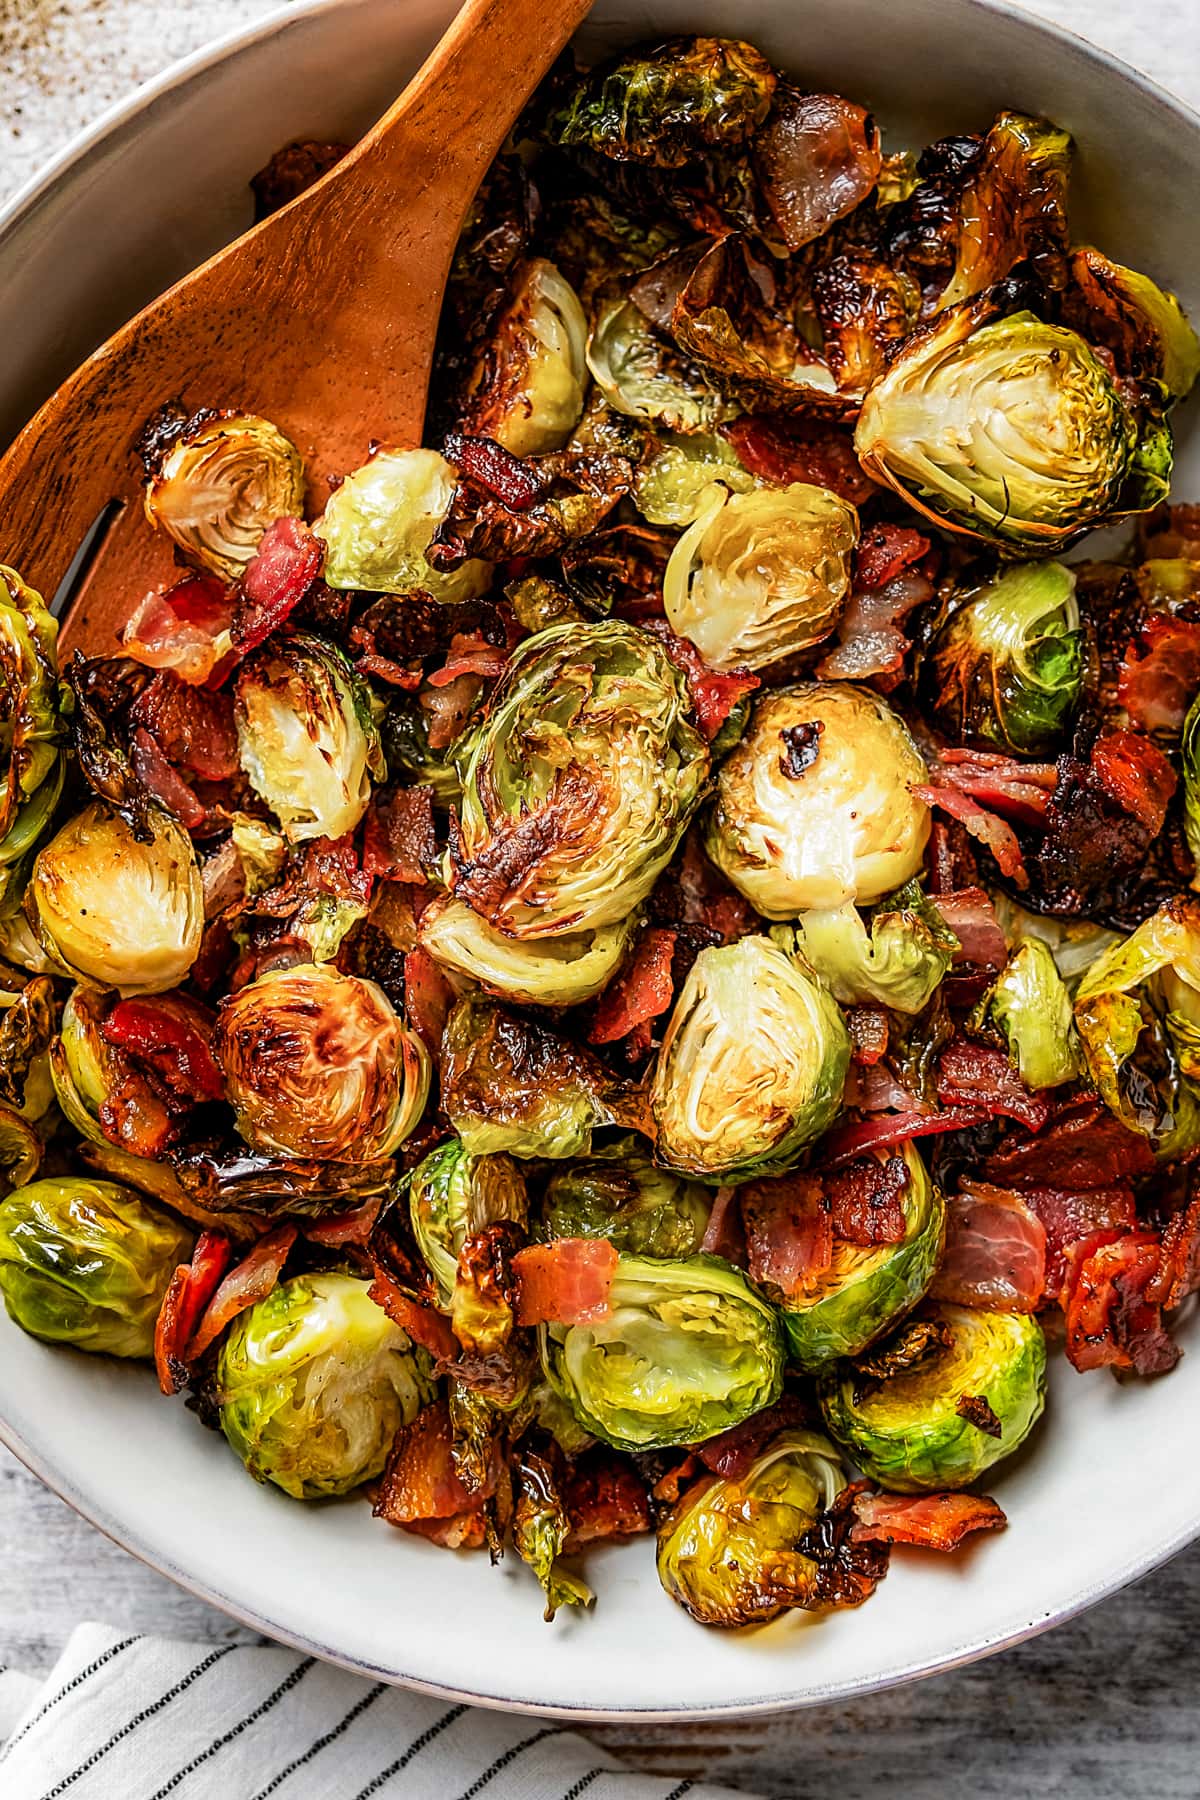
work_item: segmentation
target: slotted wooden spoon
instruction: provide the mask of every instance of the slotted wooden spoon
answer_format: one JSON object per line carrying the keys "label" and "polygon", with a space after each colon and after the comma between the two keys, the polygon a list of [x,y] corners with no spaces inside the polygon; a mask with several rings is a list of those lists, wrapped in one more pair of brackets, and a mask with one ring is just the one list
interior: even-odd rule
{"label": "slotted wooden spoon", "polygon": [[0,556],[48,599],[57,593],[81,546],[92,535],[63,623],[63,639],[92,653],[113,652],[121,626],[146,591],[173,578],[171,546],[144,518],[141,471],[131,450],[144,422],[164,401],[179,395],[189,406],[234,407],[273,419],[304,455],[314,508],[328,495],[326,476],[350,471],[365,460],[371,440],[406,448],[420,443],[438,317],[456,238],[482,177],[525,101],[591,7],[589,0],[466,0],[442,40],[387,114],[322,181],[165,292],[84,362],[24,428],[0,461]]}

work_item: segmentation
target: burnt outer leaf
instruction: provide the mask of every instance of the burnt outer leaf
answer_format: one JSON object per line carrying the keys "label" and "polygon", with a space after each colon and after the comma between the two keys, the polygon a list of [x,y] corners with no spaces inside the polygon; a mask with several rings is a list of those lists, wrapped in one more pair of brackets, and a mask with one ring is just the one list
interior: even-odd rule
{"label": "burnt outer leaf", "polygon": [[856,1376],[874,1384],[879,1384],[898,1374],[916,1367],[952,1345],[952,1332],[944,1319],[907,1319],[893,1334],[854,1360],[852,1366]]}
{"label": "burnt outer leaf", "polygon": [[869,251],[849,251],[833,258],[818,271],[813,282],[814,308],[823,333],[823,353],[841,389],[861,397],[885,371],[890,353],[916,324],[921,302],[921,289],[909,274]]}
{"label": "burnt outer leaf", "polygon": [[341,1212],[370,1196],[389,1191],[395,1172],[394,1159],[359,1162],[294,1160],[225,1143],[212,1142],[182,1147],[169,1153],[167,1160],[185,1193],[215,1213],[247,1211],[269,1216],[283,1214],[316,1217]]}
{"label": "burnt outer leaf", "polygon": [[71,722],[72,746],[81,771],[92,790],[124,819],[139,842],[150,843],[155,838],[151,821],[159,810],[155,801],[135,773],[127,751],[129,709],[153,678],[154,672],[126,658],[85,659],[77,650],[63,675],[74,701]]}
{"label": "burnt outer leaf", "polygon": [[780,759],[780,766],[785,776],[793,780],[800,779],[804,774],[819,758],[820,738],[824,728],[823,721],[806,721],[783,729],[779,734],[784,747]]}
{"label": "burnt outer leaf", "polygon": [[800,1554],[809,1558],[817,1565],[817,1578],[811,1607],[832,1609],[858,1606],[868,1599],[889,1570],[889,1547],[883,1544],[854,1542],[851,1534],[856,1521],[854,1503],[859,1495],[870,1490],[871,1483],[858,1482],[847,1485],[796,1546]]}
{"label": "burnt outer leaf", "polygon": [[[500,563],[521,557],[542,557],[554,554],[570,542],[593,533],[632,486],[633,470],[626,458],[615,454],[566,451],[521,460],[529,476],[521,495],[533,488],[542,497],[515,509],[495,492],[464,476],[458,482],[447,513],[439,525],[426,552],[429,563],[438,571],[452,571],[471,558]],[[507,492],[516,492],[515,482],[510,482]]]}
{"label": "burnt outer leaf", "polygon": [[0,1098],[18,1110],[24,1103],[26,1081],[34,1059],[46,1052],[56,1029],[56,1007],[53,981],[47,976],[35,976],[24,987],[15,1003],[0,1014]]}
{"label": "burnt outer leaf", "polygon": [[964,1394],[959,1398],[955,1409],[958,1415],[989,1436],[998,1439],[1002,1436],[1002,1424],[985,1396]]}

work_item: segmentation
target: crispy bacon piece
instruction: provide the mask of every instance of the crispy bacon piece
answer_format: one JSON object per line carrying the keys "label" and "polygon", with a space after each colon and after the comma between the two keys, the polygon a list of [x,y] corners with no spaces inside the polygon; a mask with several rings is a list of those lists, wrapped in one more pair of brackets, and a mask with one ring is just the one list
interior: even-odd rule
{"label": "crispy bacon piece", "polygon": [[786,1297],[811,1290],[832,1264],[833,1232],[829,1202],[819,1178],[806,1174],[795,1174],[751,1183],[740,1190],[740,1211],[746,1238],[749,1272],[756,1282],[772,1286]]}
{"label": "crispy bacon piece", "polygon": [[745,1236],[742,1227],[737,1188],[722,1185],[717,1190],[701,1244],[701,1249],[707,1253],[719,1255],[740,1266],[745,1266],[746,1252]]}
{"label": "crispy bacon piece", "polygon": [[1164,754],[1150,738],[1132,731],[1116,730],[1101,734],[1093,747],[1090,762],[1092,772],[1101,789],[1126,813],[1138,821],[1151,836],[1157,836],[1164,824],[1167,808],[1178,784],[1178,777]]}
{"label": "crispy bacon piece", "polygon": [[959,940],[960,948],[955,954],[955,966],[967,965],[997,972],[1004,967],[1008,959],[1008,947],[991,899],[982,887],[973,886],[937,894],[935,903],[946,924]]}
{"label": "crispy bacon piece", "polygon": [[451,640],[447,661],[441,668],[428,674],[426,678],[428,685],[435,689],[444,688],[464,675],[475,676],[483,680],[495,680],[505,671],[510,653],[506,647],[493,644],[479,631],[467,634],[457,632]]}
{"label": "crispy bacon piece", "polygon": [[188,830],[193,831],[203,824],[207,815],[205,807],[191,787],[171,765],[152,736],[144,728],[136,728],[130,736],[130,760],[135,777],[149,793]]}
{"label": "crispy bacon piece", "polygon": [[939,1100],[944,1107],[968,1106],[979,1107],[989,1114],[1005,1116],[1016,1120],[1035,1133],[1044,1126],[1052,1111],[1052,1102],[1042,1093],[1034,1093],[1027,1089],[1003,1052],[959,1037],[951,1041],[942,1052],[938,1065],[937,1090]]}
{"label": "crispy bacon piece", "polygon": [[458,1345],[447,1319],[431,1307],[423,1304],[404,1291],[399,1284],[376,1262],[374,1279],[368,1293],[369,1297],[386,1312],[389,1318],[440,1362],[451,1362],[458,1354]]}
{"label": "crispy bacon piece", "polygon": [[379,1217],[386,1195],[381,1193],[371,1197],[360,1206],[319,1220],[305,1220],[301,1227],[305,1239],[327,1248],[342,1248],[349,1245],[363,1246],[367,1243]]}
{"label": "crispy bacon piece", "polygon": [[440,1054],[442,1034],[455,998],[454,991],[440,967],[424,948],[418,946],[404,955],[405,1010],[410,1023],[435,1060]]}
{"label": "crispy bacon piece", "polygon": [[961,1305],[1019,1312],[1034,1312],[1041,1301],[1046,1287],[1046,1230],[1037,1214],[1018,1193],[980,1182],[963,1183],[960,1193],[947,1198],[947,1235],[945,1252],[931,1288],[935,1297]]}
{"label": "crispy bacon piece", "polygon": [[430,787],[418,787],[375,791],[365,823],[362,844],[362,872],[366,877],[400,881],[415,885],[426,884],[437,861],[438,849],[433,813],[433,796]]}
{"label": "crispy bacon piece", "polygon": [[1023,1199],[1042,1223],[1046,1242],[1045,1295],[1047,1300],[1056,1299],[1062,1288],[1066,1272],[1066,1252],[1071,1245],[1085,1239],[1093,1239],[1096,1243],[1117,1238],[1136,1228],[1136,1208],[1132,1189],[1123,1185],[1087,1190],[1067,1190],[1044,1186],[1027,1187],[1023,1191]]}
{"label": "crispy bacon piece", "polygon": [[631,961],[599,997],[587,1040],[594,1044],[606,1044],[625,1038],[638,1027],[658,1017],[670,1007],[673,997],[672,969],[677,933],[669,928],[651,927],[643,933]]}
{"label": "crispy bacon piece", "polygon": [[183,1358],[188,1364],[196,1361],[236,1316],[267,1297],[275,1287],[297,1236],[297,1226],[285,1223],[265,1234],[241,1261],[224,1278],[207,1304],[200,1322],[186,1345]]}
{"label": "crispy bacon piece", "polygon": [[1024,762],[1000,753],[958,747],[939,749],[934,766],[935,779],[958,789],[984,805],[1021,824],[1036,827],[1044,820],[1050,797],[1057,787],[1058,773],[1056,764]]}
{"label": "crispy bacon piece", "polygon": [[1155,615],[1147,621],[1125,651],[1118,671],[1117,697],[1134,727],[1147,732],[1179,733],[1192,700],[1200,687],[1200,623]]}
{"label": "crispy bacon piece", "polygon": [[263,535],[256,554],[243,573],[236,594],[231,630],[235,647],[243,657],[263,643],[269,635],[285,623],[315,581],[320,577],[324,562],[324,546],[300,518],[286,517],[276,520]]}
{"label": "crispy bacon piece", "polygon": [[1081,1371],[1106,1366],[1147,1376],[1170,1371],[1181,1354],[1163,1327],[1161,1305],[1150,1297],[1159,1285],[1163,1246],[1155,1232],[1134,1231],[1116,1240],[1096,1245],[1092,1239],[1071,1248],[1063,1292],[1068,1359]]}
{"label": "crispy bacon piece", "polygon": [[813,1420],[812,1410],[795,1393],[787,1392],[777,1402],[698,1446],[695,1455],[703,1467],[723,1478],[742,1479],[764,1448],[781,1431],[796,1427],[811,1427]]}
{"label": "crispy bacon piece", "polygon": [[197,1239],[190,1264],[178,1266],[172,1276],[156,1322],[154,1345],[155,1362],[161,1391],[167,1395],[178,1392],[187,1384],[188,1372],[185,1351],[210,1300],[217,1289],[232,1254],[232,1244],[222,1233],[203,1231]]}
{"label": "crispy bacon piece", "polygon": [[512,1268],[517,1280],[517,1320],[522,1327],[548,1322],[571,1324],[594,1322],[607,1316],[610,1309],[609,1294],[618,1266],[618,1255],[611,1243],[604,1239],[562,1238],[545,1245],[530,1245],[512,1256]]}
{"label": "crispy bacon piece", "polygon": [[872,1004],[860,1004],[847,1007],[845,1016],[851,1039],[853,1061],[858,1066],[869,1067],[878,1063],[887,1051],[889,1034],[889,1014],[885,1008]]}
{"label": "crispy bacon piece", "polygon": [[835,1236],[860,1246],[901,1243],[907,1231],[902,1197],[908,1183],[907,1166],[901,1156],[895,1154],[882,1164],[875,1157],[866,1157],[850,1163],[829,1176],[824,1184]]}
{"label": "crispy bacon piece", "polygon": [[164,1097],[138,1069],[129,1066],[102,1102],[98,1114],[98,1122],[105,1137],[113,1144],[134,1155],[155,1159],[160,1156],[177,1135],[175,1116]]}
{"label": "crispy bacon piece", "polygon": [[1101,1102],[1088,1098],[1062,1105],[1038,1137],[1018,1137],[1001,1145],[986,1161],[983,1172],[987,1180],[1006,1186],[1084,1190],[1109,1188],[1153,1172],[1156,1164],[1146,1139],[1126,1128]]}
{"label": "crispy bacon piece", "polygon": [[912,564],[920,562],[930,549],[930,540],[915,530],[878,521],[864,533],[857,548],[854,569],[855,583],[863,588],[876,589],[883,587]]}
{"label": "crispy bacon piece", "polygon": [[984,1122],[988,1115],[982,1108],[962,1106],[936,1112],[897,1112],[880,1115],[838,1127],[828,1133],[821,1143],[821,1157],[824,1168],[836,1167],[856,1159],[869,1150],[891,1148],[918,1137],[968,1129]]}
{"label": "crispy bacon piece", "polygon": [[[692,959],[700,947],[717,941],[730,942],[760,928],[761,920],[750,905],[725,879],[706,856],[697,834],[694,830],[686,838],[682,857],[659,882],[653,897],[654,916],[681,927],[697,928],[691,934],[681,929],[677,948],[677,957],[689,938],[695,943]],[[695,942],[696,932],[708,934]]]}
{"label": "crispy bacon piece", "polygon": [[570,1527],[563,1549],[570,1555],[595,1541],[622,1540],[648,1532],[653,1529],[646,1486],[628,1459],[602,1447],[587,1452],[570,1467],[561,1487]]}
{"label": "crispy bacon piece", "polygon": [[227,638],[234,610],[229,590],[213,576],[190,575],[163,593],[148,593],[132,613],[123,629],[121,642],[125,654],[148,667],[173,670],[185,683],[204,685],[226,666]]}
{"label": "crispy bacon piece", "polygon": [[210,1051],[213,1017],[202,1004],[181,993],[137,996],[117,1001],[102,1021],[101,1032],[106,1041],[152,1065],[176,1094],[192,1102],[219,1101],[225,1097],[225,1080]]}
{"label": "crispy bacon piece", "polygon": [[1177,1307],[1186,1298],[1200,1288],[1200,1198],[1196,1198],[1171,1218],[1163,1231],[1160,1269],[1146,1291],[1146,1297],[1167,1309]]}
{"label": "crispy bacon piece", "polygon": [[933,597],[934,584],[919,568],[902,569],[876,589],[856,581],[837,626],[837,644],[822,657],[817,672],[822,679],[876,679],[881,687],[888,690],[903,678],[904,660],[911,644],[903,625],[910,613]]}
{"label": "crispy bacon piece", "polygon": [[929,806],[940,808],[961,823],[969,834],[983,844],[993,855],[1001,871],[1023,889],[1029,885],[1019,842],[1011,826],[997,815],[986,810],[961,789],[945,783],[915,785],[911,791]]}
{"label": "crispy bacon piece", "polygon": [[492,438],[452,432],[445,439],[444,454],[457,468],[461,476],[484,490],[513,512],[525,512],[541,498],[548,485],[535,464],[517,457]]}
{"label": "crispy bacon piece", "polygon": [[762,193],[789,250],[796,252],[822,235],[836,221],[852,211],[873,190],[882,168],[878,125],[864,108],[838,95],[805,92],[780,83],[768,118],[753,136],[755,163]]}
{"label": "crispy bacon piece", "polygon": [[807,420],[791,416],[754,414],[741,417],[722,427],[722,433],[735,449],[745,469],[766,484],[782,487],[802,481],[827,488],[854,504],[860,505],[878,491],[855,457],[850,433],[829,421]]}
{"label": "crispy bacon piece", "polygon": [[[456,1474],[452,1455],[453,1435],[446,1401],[440,1398],[424,1408],[413,1422],[398,1432],[373,1507],[374,1516],[418,1532],[448,1547],[469,1547],[484,1541],[483,1514],[486,1501],[495,1493],[499,1475],[499,1450],[494,1448],[486,1481],[477,1492],[469,1492]],[[429,1530],[430,1522],[441,1522],[441,1530]]]}
{"label": "crispy bacon piece", "polygon": [[761,685],[760,678],[746,669],[722,671],[711,668],[691,640],[676,635],[664,621],[652,620],[645,623],[645,630],[652,632],[662,640],[670,658],[684,675],[700,729],[710,743],[716,736],[738,703]]}
{"label": "crispy bacon piece", "polygon": [[912,1545],[948,1553],[956,1549],[970,1533],[1003,1529],[1008,1520],[995,1500],[987,1496],[956,1492],[913,1495],[872,1494],[860,1491],[853,1504],[855,1522],[850,1533],[853,1541]]}
{"label": "crispy bacon piece", "polygon": [[157,1316],[154,1335],[154,1359],[161,1393],[168,1396],[178,1393],[186,1384],[188,1372],[180,1354],[180,1312],[186,1296],[189,1272],[186,1265],[178,1265],[172,1275]]}
{"label": "crispy bacon piece", "polygon": [[130,723],[146,730],[169,762],[206,781],[225,781],[236,775],[239,769],[238,745],[231,697],[227,692],[190,685],[170,670],[159,672],[130,706]]}

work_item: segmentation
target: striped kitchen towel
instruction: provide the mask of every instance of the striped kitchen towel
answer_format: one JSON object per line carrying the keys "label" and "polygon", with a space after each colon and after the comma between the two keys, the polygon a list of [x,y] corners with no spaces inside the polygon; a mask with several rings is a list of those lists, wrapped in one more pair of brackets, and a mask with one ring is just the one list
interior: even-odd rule
{"label": "striped kitchen towel", "polygon": [[9,1800],[263,1800],[532,1800],[736,1800],[728,1788],[633,1774],[581,1736],[535,1718],[499,1714],[376,1684],[285,1649],[228,1645],[205,1647],[163,1638],[125,1635],[99,1624],[84,1624],[75,1631],[54,1670],[44,1682],[12,1672],[0,1672],[0,1797]]}

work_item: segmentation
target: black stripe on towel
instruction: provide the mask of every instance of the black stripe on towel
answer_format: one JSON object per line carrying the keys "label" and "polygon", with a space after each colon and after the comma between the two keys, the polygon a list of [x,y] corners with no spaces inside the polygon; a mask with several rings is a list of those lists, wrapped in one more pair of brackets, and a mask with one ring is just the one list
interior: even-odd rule
{"label": "black stripe on towel", "polygon": [[85,1668],[77,1673],[65,1686],[55,1692],[39,1710],[0,1750],[0,1763],[4,1760],[16,1744],[20,1742],[31,1729],[38,1724],[55,1705],[69,1694],[76,1690],[102,1667],[139,1640],[136,1635],[120,1641],[108,1649]]}
{"label": "black stripe on towel", "polygon": [[53,1800],[89,1771],[118,1744],[165,1707],[217,1662],[230,1653],[237,1646],[230,1644],[209,1654],[205,1659],[150,1706],[144,1709],[118,1731],[102,1746],[46,1793],[42,1800]]}
{"label": "black stripe on towel", "polygon": [[396,1761],[381,1771],[355,1796],[353,1800],[368,1800],[393,1776],[409,1764],[426,1746],[457,1721],[467,1710],[466,1705],[457,1705],[451,1709],[416,1739]]}
{"label": "black stripe on towel", "polygon": [[472,1800],[497,1775],[507,1768],[526,1751],[545,1739],[553,1735],[561,1728],[555,1727],[546,1727],[508,1749],[486,1770],[472,1784],[460,1797],[460,1800]]}
{"label": "black stripe on towel", "polygon": [[593,1768],[582,1776],[563,1796],[561,1800],[577,1800],[601,1775],[610,1772],[600,1768]]}
{"label": "black stripe on towel", "polygon": [[355,1705],[338,1724],[313,1742],[307,1751],[280,1770],[265,1787],[259,1789],[252,1800],[266,1800],[298,1769],[306,1765],[318,1754],[336,1740],[386,1691],[385,1684],[380,1683],[371,1688]]}
{"label": "black stripe on towel", "polygon": [[156,1791],[150,1800],[163,1800],[193,1773],[272,1709],[315,1665],[315,1657],[302,1660],[259,1706],[218,1738]]}

